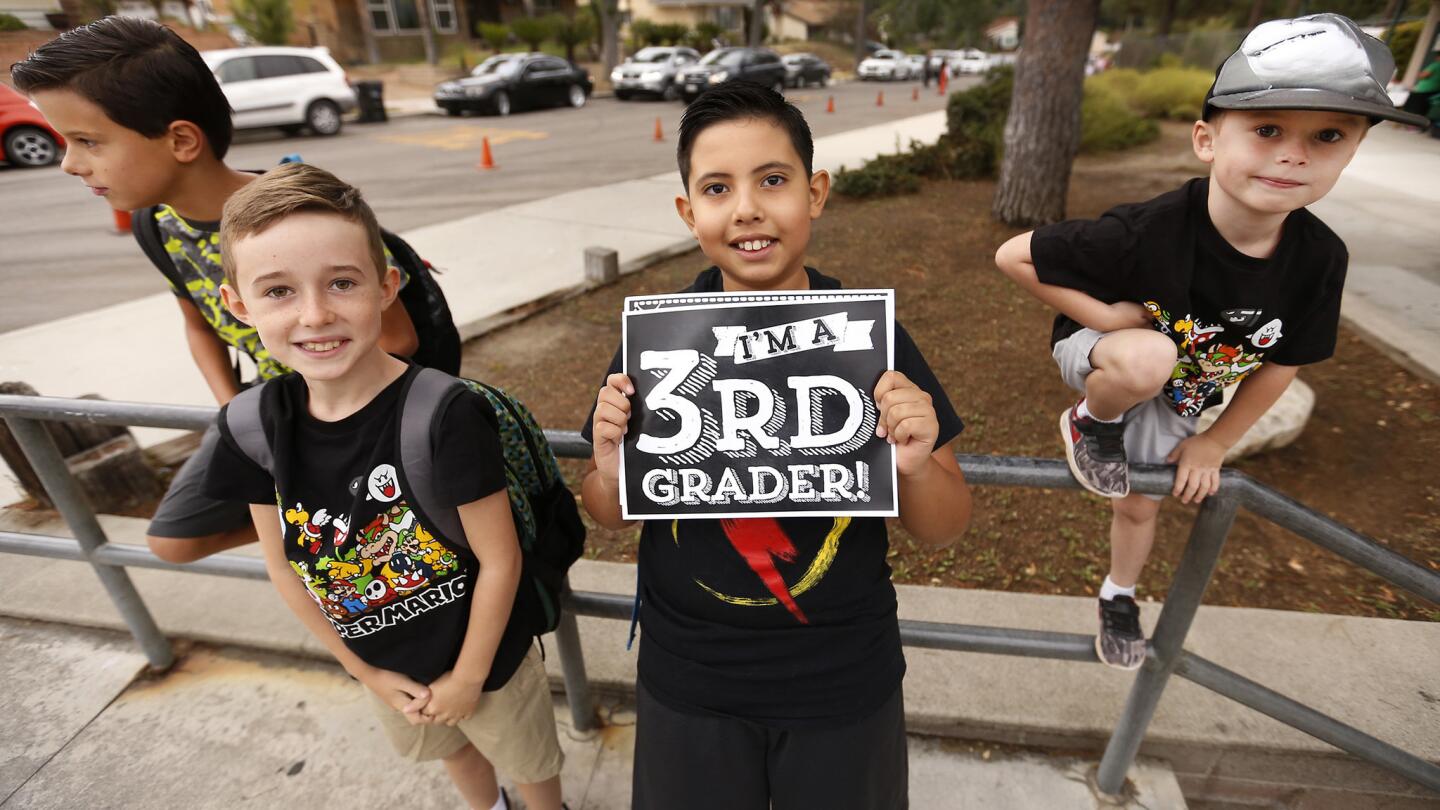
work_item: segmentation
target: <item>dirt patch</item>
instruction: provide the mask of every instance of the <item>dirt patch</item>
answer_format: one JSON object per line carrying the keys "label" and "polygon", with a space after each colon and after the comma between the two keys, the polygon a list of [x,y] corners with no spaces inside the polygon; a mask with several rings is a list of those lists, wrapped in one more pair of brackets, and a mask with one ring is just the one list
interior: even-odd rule
{"label": "dirt patch", "polygon": [[[812,238],[810,263],[856,287],[896,288],[898,315],[913,335],[968,426],[954,447],[964,453],[1060,457],[1054,418],[1071,400],[1047,353],[1051,313],[993,270],[992,252],[1014,232],[989,217],[991,182],[935,182],[914,196],[874,201],[833,200]],[[1236,465],[1251,476],[1377,539],[1388,548],[1440,571],[1440,484],[1429,470],[1440,452],[1440,391],[1391,362],[1348,330],[1342,332],[1335,358],[1301,371],[1319,400],[1309,427],[1295,445]],[[1095,593],[1108,567],[1108,506],[1080,492],[979,487],[971,530],[954,548],[932,553],[918,548],[897,523],[892,526],[891,559],[895,582],[1078,595]],[[463,373],[499,385],[523,398],[546,426],[579,429],[619,339],[619,314],[624,296],[670,292],[685,287],[707,263],[696,251],[673,259],[467,344]],[[1440,610],[1267,522],[1241,513],[1206,597],[1207,603],[1440,621]],[[1073,175],[1068,209],[1071,216],[1094,216],[1120,202],[1141,200],[1174,188],[1203,169],[1188,153],[1188,128],[1169,125],[1159,141],[1123,154],[1081,159]],[[1141,592],[1162,599],[1184,546],[1195,510],[1171,501],[1163,512],[1155,550]],[[633,561],[638,531],[611,532],[592,527],[587,556],[606,560]],[[565,462],[571,483],[579,480],[580,462]]]}

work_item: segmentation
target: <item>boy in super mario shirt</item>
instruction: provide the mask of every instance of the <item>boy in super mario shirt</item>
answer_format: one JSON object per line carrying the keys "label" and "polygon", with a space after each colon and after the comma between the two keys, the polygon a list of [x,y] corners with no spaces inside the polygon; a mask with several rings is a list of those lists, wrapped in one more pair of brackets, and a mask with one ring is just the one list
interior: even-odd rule
{"label": "boy in super mario shirt", "polygon": [[560,753],[547,681],[529,631],[509,619],[521,571],[521,555],[506,485],[505,465],[491,405],[468,389],[447,405],[432,429],[436,491],[431,507],[457,509],[464,537],[447,537],[425,522],[400,475],[398,430],[404,394],[420,368],[380,348],[382,313],[398,293],[398,272],[385,264],[379,226],[358,191],[318,168],[296,163],[269,172],[234,193],[225,205],[222,232],[226,281],[221,289],[226,305],[293,371],[241,396],[259,397],[259,419],[273,459],[267,471],[241,450],[227,420],[233,401],[220,413],[220,438],[204,483],[210,498],[248,502],[270,579],[296,616],[370,693],[372,707],[399,754],[413,760],[441,759],[470,807],[506,810],[509,802],[496,783],[496,767],[516,781],[528,807],[560,810]]}
{"label": "boy in super mario shirt", "polygon": [[[896,810],[907,806],[907,760],[901,680],[905,671],[883,518],[848,517],[650,520],[642,526],[639,552],[640,626],[637,696],[638,708],[632,806],[638,810],[812,810],[816,808]],[[732,81],[704,93],[686,109],[680,128],[678,161],[685,193],[676,199],[677,210],[715,266],[701,273],[687,292],[838,289],[841,283],[804,265],[812,221],[820,216],[829,190],[829,175],[812,169],[813,142],[801,112],[769,88]],[[911,337],[895,324],[895,370],[883,374],[873,394],[881,415],[876,433],[896,446],[901,522],[919,542],[939,547],[953,543],[969,523],[970,496],[950,444],[963,425]],[[624,526],[619,503],[618,459],[635,389],[616,354],[583,433],[594,447],[583,489],[584,506],[597,522],[612,529]]]}
{"label": "boy in super mario shirt", "polygon": [[[1333,355],[1348,254],[1342,241],[1306,208],[1330,191],[1372,125],[1382,119],[1410,122],[1413,117],[1395,109],[1384,88],[1395,67],[1386,46],[1340,15],[1320,14],[1258,25],[1220,68],[1192,133],[1193,149],[1211,173],[1150,201],[1115,207],[1097,220],[1072,220],[1011,238],[995,255],[999,269],[1058,313],[1052,335],[1053,354],[1064,380],[1084,396],[1060,416],[1060,429],[1072,473],[1085,488],[1112,500],[1111,567],[1100,592],[1097,655],[1107,665],[1130,670],[1142,665],[1146,649],[1134,588],[1152,547],[1161,499],[1129,492],[1128,462],[1177,464],[1172,494],[1188,504],[1217,492],[1224,455],[1283,393],[1301,367]],[[1238,385],[1231,402],[1209,429],[1197,434],[1198,414],[1222,401],[1223,388]]]}

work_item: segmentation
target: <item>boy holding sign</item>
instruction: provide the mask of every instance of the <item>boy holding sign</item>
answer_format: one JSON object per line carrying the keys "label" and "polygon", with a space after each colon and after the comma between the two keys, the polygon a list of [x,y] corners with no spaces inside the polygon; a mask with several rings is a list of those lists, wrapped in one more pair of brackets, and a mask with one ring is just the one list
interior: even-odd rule
{"label": "boy holding sign", "polygon": [[[639,619],[645,634],[639,657],[633,807],[750,810],[828,807],[900,809],[907,806],[907,769],[901,681],[904,669],[883,518],[830,515],[775,518],[645,520],[641,531]],[[813,143],[803,115],[776,92],[737,81],[710,90],[686,109],[676,151],[686,194],[676,198],[677,210],[715,266],[701,273],[686,293],[839,290],[839,282],[803,265],[813,220],[821,215],[830,187],[829,173],[812,171]],[[876,412],[873,434],[894,445],[900,521],[922,544],[949,546],[964,531],[970,516],[970,495],[949,444],[964,427],[918,349],[898,323],[893,326],[893,368],[865,385]],[[621,458],[636,388],[618,351],[583,432],[594,447],[583,490],[584,505],[598,523],[623,528]],[[673,434],[676,424],[649,420],[636,430]],[[730,342],[742,357],[747,350],[737,332]],[[812,351],[807,362],[831,362]]]}

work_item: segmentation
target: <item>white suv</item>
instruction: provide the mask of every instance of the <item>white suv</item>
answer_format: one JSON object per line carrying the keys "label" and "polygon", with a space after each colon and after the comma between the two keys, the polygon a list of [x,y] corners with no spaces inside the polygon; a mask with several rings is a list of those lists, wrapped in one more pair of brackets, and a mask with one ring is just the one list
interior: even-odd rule
{"label": "white suv", "polygon": [[342,68],[336,63],[325,48],[254,47],[201,52],[202,57],[215,74],[232,108],[234,126],[238,129],[278,126],[291,134],[297,134],[303,126],[317,135],[328,136],[341,132],[342,114],[355,108],[358,100]]}

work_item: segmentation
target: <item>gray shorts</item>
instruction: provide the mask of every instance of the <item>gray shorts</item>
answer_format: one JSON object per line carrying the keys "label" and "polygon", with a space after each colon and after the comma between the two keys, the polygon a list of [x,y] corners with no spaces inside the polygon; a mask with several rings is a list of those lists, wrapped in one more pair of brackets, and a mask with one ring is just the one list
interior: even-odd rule
{"label": "gray shorts", "polygon": [[[1167,457],[1181,441],[1197,433],[1198,417],[1179,415],[1162,393],[1129,409],[1124,416],[1125,428],[1124,441],[1127,457],[1131,463],[1152,464],[1165,464]],[[1094,369],[1090,362],[1090,355],[1095,345],[1106,334],[1089,328],[1082,329],[1055,344],[1052,353],[1065,383],[1077,391],[1084,393],[1086,378]]]}
{"label": "gray shorts", "polygon": [[203,491],[205,475],[220,438],[218,428],[212,424],[204,433],[198,449],[178,470],[148,527],[147,535],[171,538],[197,538],[252,526],[249,504],[241,502],[220,501],[206,496]]}

